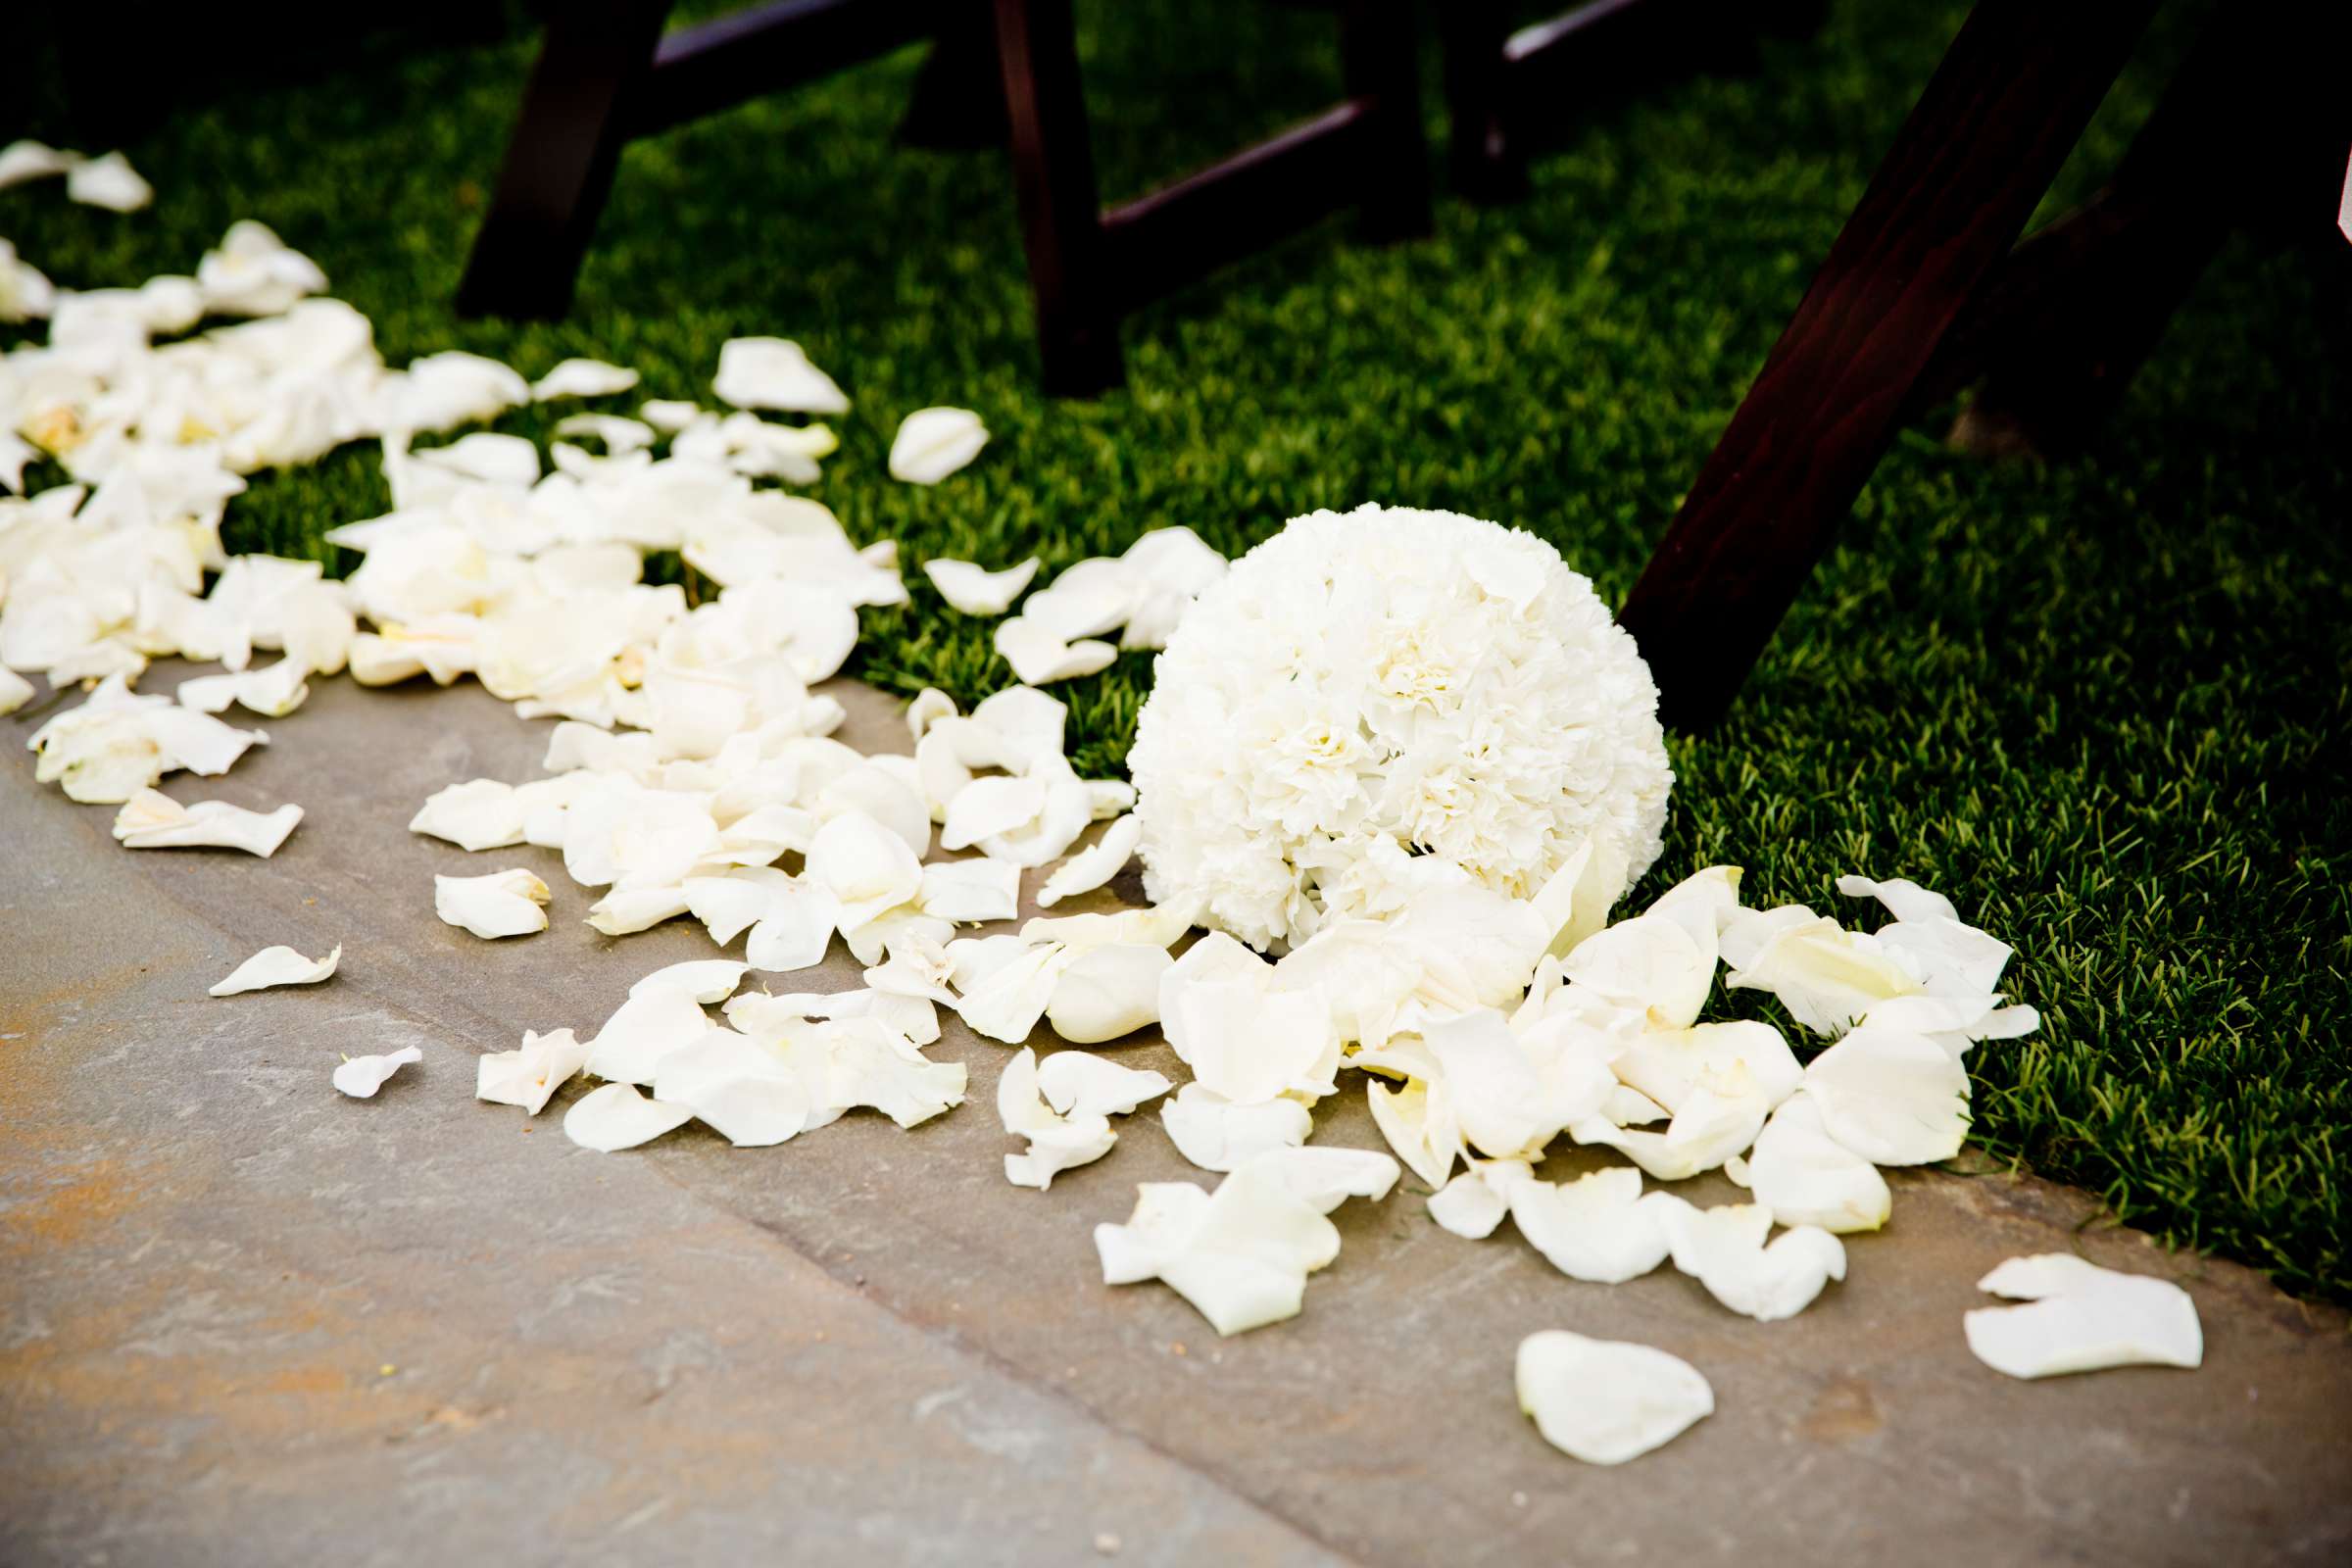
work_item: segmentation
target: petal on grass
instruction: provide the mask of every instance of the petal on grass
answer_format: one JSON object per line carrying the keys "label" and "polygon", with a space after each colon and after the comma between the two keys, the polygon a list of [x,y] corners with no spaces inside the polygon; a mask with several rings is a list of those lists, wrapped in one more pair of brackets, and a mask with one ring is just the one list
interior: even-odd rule
{"label": "petal on grass", "polygon": [[894,439],[888,458],[888,472],[900,481],[924,485],[935,484],[973,462],[989,439],[988,431],[977,413],[957,408],[934,407],[915,411],[905,417]]}
{"label": "petal on grass", "polygon": [[1033,556],[1012,567],[992,571],[976,564],[953,559],[936,559],[923,562],[923,571],[951,608],[966,615],[1003,615],[1031,582],[1041,563]]}

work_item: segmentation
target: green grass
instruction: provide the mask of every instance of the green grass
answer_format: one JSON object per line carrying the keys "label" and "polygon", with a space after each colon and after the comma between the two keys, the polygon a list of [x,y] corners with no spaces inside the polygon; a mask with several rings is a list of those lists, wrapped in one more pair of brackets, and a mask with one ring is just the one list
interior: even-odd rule
{"label": "green grass", "polygon": [[[1441,200],[1434,239],[1393,251],[1361,248],[1335,222],[1130,323],[1128,390],[1088,405],[1040,399],[1009,182],[998,157],[893,151],[888,134],[914,70],[912,54],[630,148],[568,321],[527,327],[454,321],[448,306],[532,50],[527,36],[461,53],[363,44],[299,87],[232,83],[129,148],[162,199],[130,219],[67,206],[53,186],[0,192],[0,228],[68,286],[187,270],[231,218],[260,216],[320,261],[394,359],[463,345],[538,371],[569,352],[641,367],[649,396],[704,396],[721,340],[752,331],[799,336],[857,399],[818,493],[858,536],[1005,564],[1034,550],[1052,568],[1176,521],[1236,552],[1300,511],[1371,500],[1462,510],[1535,528],[1620,599],[1950,33],[1959,12],[1875,0],[1839,6],[1818,39],[1771,49],[1759,74],[1687,82],[1602,116],[1537,164],[1532,200],[1497,212]],[[1716,858],[1746,863],[1752,899],[1840,906],[1829,883],[1845,869],[1921,877],[2018,947],[2016,989],[2045,1012],[2040,1035],[1979,1054],[1981,1144],[2103,1195],[2126,1219],[2270,1269],[2290,1290],[2352,1300],[2346,1239],[2348,953],[2346,523],[2352,364],[2346,254],[2271,254],[2237,241],[2204,281],[2095,452],[2051,470],[1981,466],[1940,448],[1941,414],[1898,444],[1721,732],[1673,746],[1680,783],[1667,856],[1648,888]],[[1082,6],[1107,192],[1128,192],[1328,99],[1337,73],[1324,22],[1257,7],[1125,0]],[[868,614],[858,672],[901,691],[934,682],[970,701],[1007,680],[981,624],[949,615],[917,575],[910,611]],[[310,552],[322,529],[386,504],[370,452],[257,482],[231,512],[232,548]],[[932,491],[891,484],[881,461],[900,415],[937,401],[982,410],[997,438],[978,466]],[[1137,655],[1067,690],[1083,763],[1117,764],[1150,668]],[[2176,21],[2097,123],[2064,188],[2081,195],[2119,152],[2187,26]],[[504,427],[539,434],[552,417],[524,412]]]}

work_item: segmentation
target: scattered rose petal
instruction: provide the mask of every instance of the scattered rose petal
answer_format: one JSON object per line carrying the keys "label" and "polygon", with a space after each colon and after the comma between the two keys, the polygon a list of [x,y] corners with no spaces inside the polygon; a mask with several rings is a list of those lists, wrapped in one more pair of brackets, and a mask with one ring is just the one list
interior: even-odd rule
{"label": "scattered rose petal", "polygon": [[1519,1403],[1550,1445],[1590,1464],[1615,1465],[1661,1446],[1714,1410],[1713,1393],[1705,1378],[1681,1358],[1642,1345],[1592,1339],[1554,1329],[1528,1336],[1518,1348],[1515,1376]]}
{"label": "scattered rose petal", "polygon": [[571,1029],[561,1029],[545,1035],[526,1030],[519,1049],[487,1054],[478,1059],[476,1097],[482,1101],[518,1106],[531,1115],[537,1115],[556,1092],[581,1070],[588,1056],[589,1046],[577,1041]]}
{"label": "scattered rose petal", "polygon": [[923,570],[952,609],[968,615],[1002,615],[1028,586],[1041,563],[1033,556],[1013,567],[993,571],[972,563],[950,559],[936,559],[923,562]]}
{"label": "scattered rose petal", "polygon": [[274,946],[262,950],[209,989],[211,996],[222,997],[278,986],[317,984],[334,975],[342,953],[339,945],[322,958],[314,960],[285,946]]}
{"label": "scattered rose petal", "polygon": [[847,414],[850,401],[831,377],[815,367],[796,341],[757,336],[730,340],[722,345],[713,390],[720,399],[739,408],[817,415]]}
{"label": "scattered rose petal", "polygon": [[546,905],[551,896],[547,883],[526,869],[516,868],[482,876],[459,877],[435,875],[435,911],[443,921],[486,940],[530,934],[548,929]]}
{"label": "scattered rose petal", "polygon": [[1977,1308],[1964,1313],[1965,1333],[1971,1351],[1985,1364],[2014,1378],[2031,1379],[2131,1365],[2200,1366],[2203,1348],[2201,1325],[2193,1299],[2173,1282],[2106,1269],[2070,1254],[2052,1253],[2009,1258],[1979,1282],[1979,1290],[2034,1303],[2026,1306]]}
{"label": "scattered rose petal", "polygon": [[570,358],[561,362],[531,386],[534,401],[543,402],[565,398],[592,398],[617,395],[628,391],[638,384],[640,377],[636,370],[590,359]]}
{"label": "scattered rose petal", "polygon": [[1195,1166],[1213,1171],[1229,1171],[1267,1152],[1302,1145],[1314,1130],[1309,1107],[1296,1100],[1282,1099],[1250,1103],[1234,1103],[1195,1083],[1186,1085],[1160,1106],[1161,1125],[1180,1153]]}
{"label": "scattered rose petal", "polygon": [[1118,651],[1112,644],[1091,639],[1067,642],[1024,615],[1014,615],[999,623],[992,638],[996,652],[1007,662],[1022,684],[1035,687],[1098,672],[1114,662]]}
{"label": "scattered rose petal", "polygon": [[68,197],[74,202],[123,213],[139,210],[153,202],[153,186],[138,174],[122,152],[116,151],[74,165],[66,171]]}
{"label": "scattered rose petal", "polygon": [[1641,1173],[1625,1167],[1607,1167],[1559,1185],[1532,1180],[1511,1183],[1506,1197],[1516,1229],[1552,1265],[1571,1278],[1613,1285],[1649,1273],[1670,1254],[1670,1242],[1664,1222],[1665,1208],[1681,1200],[1661,1192],[1643,1193]]}
{"label": "scattered rose petal", "polygon": [[971,463],[988,441],[988,433],[978,415],[968,410],[939,407],[917,410],[904,418],[889,453],[888,470],[895,479],[915,484],[933,485]]}
{"label": "scattered rose petal", "polygon": [[403,1065],[420,1061],[422,1057],[421,1050],[414,1045],[389,1054],[365,1055],[347,1058],[331,1073],[332,1086],[346,1096],[359,1099],[372,1098],[378,1091]]}
{"label": "scattered rose petal", "polygon": [[113,836],[127,849],[222,848],[239,850],[265,858],[273,855],[304,817],[303,808],[289,803],[264,814],[216,800],[183,805],[152,789],[142,789],[121,808],[113,824]]}
{"label": "scattered rose petal", "polygon": [[1807,1065],[1802,1083],[1830,1139],[1876,1165],[1922,1164],[1949,1158],[1960,1151],[1969,1123],[1969,1087],[1965,1067],[1931,1040],[1875,1025],[1855,1029]]}
{"label": "scattered rose petal", "polygon": [[1725,1307],[1765,1322],[1785,1319],[1802,1311],[1831,1280],[1843,1280],[1846,1263],[1844,1249],[1835,1236],[1809,1224],[1790,1228],[1766,1245],[1773,1223],[1772,1211],[1759,1204],[1722,1205],[1702,1210],[1670,1196],[1660,1213],[1677,1269],[1699,1280]]}
{"label": "scattered rose petal", "polygon": [[1229,1174],[1212,1196],[1190,1183],[1142,1185],[1135,1213],[1125,1225],[1099,1224],[1095,1235],[1106,1284],[1134,1283],[1157,1277],[1189,1300],[1225,1337],[1295,1316],[1301,1307],[1306,1275],[1337,1258],[1340,1235],[1320,1211],[1292,1192],[1278,1172],[1253,1162]]}
{"label": "scattered rose petal", "polygon": [[1057,1035],[1074,1045],[1094,1045],[1117,1039],[1158,1021],[1159,982],[1174,962],[1163,947],[1140,944],[1111,943],[1084,949],[1062,969],[1051,995],[1045,1017]]}
{"label": "scattered rose petal", "polygon": [[1810,1097],[1799,1095],[1783,1103],[1769,1120],[1746,1158],[1731,1158],[1724,1168],[1730,1179],[1742,1186],[1785,1226],[1812,1225],[1834,1234],[1877,1230],[1890,1217],[1890,1193],[1877,1166],[1831,1139]]}
{"label": "scattered rose petal", "polygon": [[1142,820],[1130,814],[1116,818],[1094,845],[1064,861],[1047,880],[1036,897],[1040,907],[1051,907],[1062,900],[1101,888],[1118,874],[1134,856],[1142,834]]}
{"label": "scattered rose petal", "polygon": [[635,1147],[669,1132],[693,1117],[691,1109],[647,1098],[629,1083],[609,1083],[580,1098],[565,1113],[564,1131],[574,1144],[607,1153]]}

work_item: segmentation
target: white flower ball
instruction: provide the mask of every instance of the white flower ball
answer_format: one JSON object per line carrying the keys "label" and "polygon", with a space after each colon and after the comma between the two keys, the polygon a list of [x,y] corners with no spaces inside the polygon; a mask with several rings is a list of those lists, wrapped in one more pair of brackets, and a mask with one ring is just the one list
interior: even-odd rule
{"label": "white flower ball", "polygon": [[1453,514],[1366,506],[1345,515],[1324,511],[1298,518],[1246,556],[1192,608],[1160,656],[1130,757],[1150,897],[1157,904],[1197,906],[1200,918],[1262,950],[1277,940],[1302,941],[1328,919],[1395,914],[1415,889],[1467,879],[1524,899],[1590,836],[1624,859],[1630,883],[1657,858],[1672,781],[1651,677],[1632,639],[1552,547],[1527,533]]}

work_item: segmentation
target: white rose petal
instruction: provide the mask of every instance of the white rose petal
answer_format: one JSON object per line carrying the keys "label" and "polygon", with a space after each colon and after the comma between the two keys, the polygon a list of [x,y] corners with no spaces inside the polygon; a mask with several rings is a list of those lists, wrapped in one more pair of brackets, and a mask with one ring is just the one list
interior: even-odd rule
{"label": "white rose petal", "polygon": [[66,172],[68,197],[74,202],[125,213],[147,207],[155,197],[152,185],[136,172],[122,153],[116,151],[75,164]]}
{"label": "white rose petal", "polygon": [[1110,643],[1090,639],[1068,642],[1024,615],[1014,615],[999,623],[992,638],[995,651],[1007,662],[1022,684],[1035,687],[1098,672],[1115,662],[1118,650]]}
{"label": "white rose petal", "polygon": [[710,1029],[692,1042],[662,1055],[654,1071],[655,1102],[686,1109],[739,1148],[773,1146],[793,1139],[809,1125],[812,1108],[808,1086],[798,1071],[757,1042],[724,1029]]}
{"label": "white rose petal", "polygon": [[487,1054],[477,1060],[476,1098],[485,1102],[516,1105],[535,1117],[556,1092],[584,1067],[590,1047],[577,1041],[571,1029],[561,1029],[545,1035],[526,1030],[519,1049]]}
{"label": "white rose petal", "polygon": [[847,414],[850,401],[831,377],[815,367],[796,341],[757,336],[731,340],[722,345],[713,390],[721,400],[740,408],[818,415]]}
{"label": "white rose petal", "polygon": [[410,1046],[389,1054],[365,1055],[347,1058],[332,1072],[331,1081],[334,1088],[349,1098],[367,1099],[374,1097],[383,1084],[396,1074],[402,1065],[421,1061],[422,1054],[420,1048]]}
{"label": "white rose petal", "polygon": [[1931,1040],[1879,1026],[1864,1026],[1854,1030],[1808,1064],[1802,1083],[1830,1139],[1877,1166],[1931,1163],[1958,1153],[1969,1126],[1969,1087],[1965,1067]]}
{"label": "white rose petal", "polygon": [[531,386],[533,400],[543,402],[565,398],[592,398],[616,395],[627,392],[638,384],[640,377],[636,370],[590,359],[570,358],[561,362]]}
{"label": "white rose petal", "polygon": [[665,987],[684,990],[699,1004],[717,1004],[733,995],[750,966],[744,962],[726,959],[700,959],[674,963],[653,971],[633,984],[630,991],[631,996]]}
{"label": "white rose petal", "polygon": [[2131,1365],[2200,1366],[2203,1348],[2201,1325],[2193,1299],[2173,1282],[2105,1269],[2070,1254],[2040,1254],[2008,1259],[1979,1282],[1979,1290],[2034,1303],[2026,1306],[1978,1308],[1964,1314],[1965,1337],[1973,1353],[1985,1364],[2012,1377],[2030,1379]]}
{"label": "white rose petal", "polygon": [[1846,1261],[1843,1247],[1834,1235],[1811,1225],[1792,1227],[1766,1246],[1774,1215],[1761,1204],[1721,1205],[1703,1210],[1674,1198],[1660,1211],[1677,1269],[1699,1280],[1722,1304],[1764,1323],[1784,1319],[1802,1311],[1830,1281],[1844,1279]]}
{"label": "white rose petal", "polygon": [[514,786],[498,780],[481,778],[448,786],[432,794],[409,823],[410,831],[445,840],[472,853],[524,843],[524,803]]}
{"label": "white rose petal", "polygon": [[652,1085],[663,1059],[699,1040],[713,1027],[695,998],[690,981],[633,991],[592,1039],[585,1066],[593,1074],[615,1082]]}
{"label": "white rose petal", "polygon": [[339,945],[322,958],[314,960],[285,946],[274,946],[262,950],[209,989],[211,996],[221,997],[278,986],[318,984],[335,974],[341,952]]}
{"label": "white rose petal", "polygon": [[[1724,956],[1737,965],[1726,978],[1726,987],[1763,989],[1777,997],[1800,1025],[1824,1035],[1838,1035],[1870,1008],[1885,1000],[1921,993],[1920,983],[1871,935],[1846,930],[1798,906],[1796,917],[1784,919],[1780,910],[1744,914],[1723,931]],[[1762,938],[1743,962],[1734,956],[1746,954],[1757,933]]]}
{"label": "white rose petal", "polygon": [[1398,1158],[1433,1189],[1446,1187],[1456,1156],[1466,1152],[1444,1084],[1410,1076],[1401,1088],[1393,1092],[1375,1080],[1367,1085],[1369,1106],[1376,1125]]}
{"label": "white rose petal", "polygon": [[1560,1185],[1531,1180],[1511,1184],[1507,1196],[1511,1215],[1520,1234],[1558,1270],[1574,1279],[1614,1285],[1648,1273],[1669,1255],[1670,1245],[1663,1211],[1678,1200],[1663,1193],[1643,1194],[1641,1173],[1625,1167],[1608,1167]]}
{"label": "white rose petal", "polygon": [[32,139],[19,139],[0,149],[0,189],[30,180],[61,175],[68,172],[80,161],[78,155],[61,151]]}
{"label": "white rose petal", "polygon": [[1154,1071],[1128,1068],[1084,1051],[1063,1051],[1047,1057],[1037,1070],[1038,1090],[1046,1103],[1059,1114],[1124,1115],[1133,1113],[1144,1102],[1164,1095],[1172,1086],[1167,1077]]}
{"label": "white rose petal", "polygon": [[919,410],[906,416],[895,436],[887,464],[890,474],[901,481],[924,485],[935,484],[972,462],[987,442],[988,431],[977,414],[963,409],[936,407]]}
{"label": "white rose petal", "polygon": [[1273,1175],[1283,1187],[1320,1213],[1329,1214],[1351,1197],[1377,1202],[1385,1200],[1401,1174],[1398,1162],[1389,1155],[1375,1151],[1333,1147],[1281,1147],[1256,1155],[1247,1162],[1250,1170]]}
{"label": "white rose petal", "polygon": [[1019,866],[984,858],[956,861],[935,861],[922,865],[920,890],[916,901],[925,913],[956,923],[981,923],[1011,919],[1018,913]]}
{"label": "white rose petal", "polygon": [[1800,1094],[1779,1106],[1746,1157],[1726,1161],[1725,1174],[1743,1187],[1784,1225],[1812,1225],[1835,1234],[1877,1230],[1890,1217],[1891,1194],[1876,1166],[1829,1137],[1811,1098]]}
{"label": "white rose petal", "polygon": [[1158,983],[1174,962],[1164,948],[1141,944],[1112,943],[1085,949],[1059,973],[1045,1015],[1056,1034],[1072,1044],[1092,1045],[1117,1039],[1158,1021]]}
{"label": "white rose petal", "polygon": [[1099,1224],[1095,1235],[1106,1284],[1134,1283],[1157,1277],[1199,1309],[1220,1336],[1230,1336],[1297,1315],[1301,1306],[1306,1276],[1337,1258],[1339,1233],[1313,1205],[1295,1195],[1277,1172],[1255,1163],[1234,1171],[1211,1196],[1190,1183],[1141,1185],[1137,1208],[1126,1225]]}
{"label": "white rose petal", "polygon": [[1733,1067],[1728,1073],[1703,1073],[1663,1133],[1628,1130],[1598,1115],[1572,1124],[1569,1130],[1578,1143],[1615,1147],[1658,1181],[1678,1181],[1720,1167],[1730,1158],[1742,1153],[1754,1143],[1772,1107],[1766,1097],[1743,1067]]}
{"label": "white rose petal", "polygon": [[1508,1188],[1532,1178],[1528,1164],[1522,1160],[1481,1161],[1449,1179],[1443,1189],[1429,1199],[1427,1206],[1431,1218],[1446,1231],[1469,1240],[1483,1240],[1492,1234],[1509,1209]]}
{"label": "white rose petal", "polygon": [[304,817],[303,808],[289,803],[264,814],[219,801],[194,802],[184,806],[153,790],[144,788],[123,805],[113,824],[113,836],[130,850],[212,847],[234,849],[266,858],[273,855]]}
{"label": "white rose petal", "polygon": [[546,883],[527,869],[515,868],[477,877],[435,876],[435,912],[446,923],[460,927],[480,938],[491,939],[531,934],[547,930],[548,918],[545,906],[551,895]]}
{"label": "white rose petal", "polygon": [[641,405],[639,413],[646,424],[663,434],[673,434],[689,426],[702,412],[693,402],[678,400],[650,400]]}
{"label": "white rose petal", "polygon": [[1713,948],[1701,948],[1680,922],[1655,913],[1633,917],[1592,934],[1566,956],[1564,971],[1567,978],[1615,1004],[1646,1011],[1653,1024],[1662,1028],[1690,1027],[1711,992],[1715,962]]}
{"label": "white rose petal", "polygon": [[1041,564],[1033,556],[1014,566],[994,572],[973,563],[950,559],[924,561],[922,569],[950,607],[966,615],[1002,615],[1026,588]]}
{"label": "white rose petal", "polygon": [[636,1147],[672,1130],[694,1117],[691,1109],[649,1099],[627,1083],[609,1083],[581,1098],[566,1112],[563,1129],[575,1145],[606,1152]]}
{"label": "white rose petal", "polygon": [[1075,1110],[1060,1114],[1047,1104],[1040,1092],[1035,1053],[1024,1047],[1005,1067],[999,1084],[997,1103],[1005,1131],[1028,1141],[1026,1152],[1005,1154],[1004,1164],[1005,1176],[1012,1185],[1048,1190],[1057,1172],[1095,1161],[1109,1152],[1117,1139],[1102,1112]]}
{"label": "white rose petal", "polygon": [[1102,887],[1117,875],[1133,857],[1142,835],[1142,822],[1131,814],[1116,818],[1092,847],[1070,858],[1049,877],[1039,892],[1037,902],[1041,907],[1050,907],[1061,901]]}
{"label": "white rose petal", "polygon": [[307,698],[309,665],[302,660],[283,659],[265,668],[184,680],[173,694],[180,705],[208,713],[220,713],[233,702],[266,717],[283,717],[293,712]]}
{"label": "white rose petal", "polygon": [[1162,1126],[1180,1153],[1195,1166],[1213,1171],[1230,1171],[1265,1152],[1302,1145],[1314,1130],[1308,1106],[1290,1098],[1237,1104],[1195,1083],[1185,1085],[1159,1107]]}
{"label": "white rose petal", "polygon": [[820,828],[806,857],[805,877],[831,896],[839,906],[838,925],[845,932],[860,927],[890,907],[914,900],[922,887],[920,861],[906,840],[863,811],[852,810],[832,818]]}
{"label": "white rose petal", "polygon": [[1712,1390],[1703,1376],[1682,1359],[1643,1345],[1594,1340],[1563,1330],[1535,1333],[1520,1343],[1514,1377],[1520,1405],[1550,1445],[1590,1464],[1620,1464],[1665,1444],[1715,1409]]}

